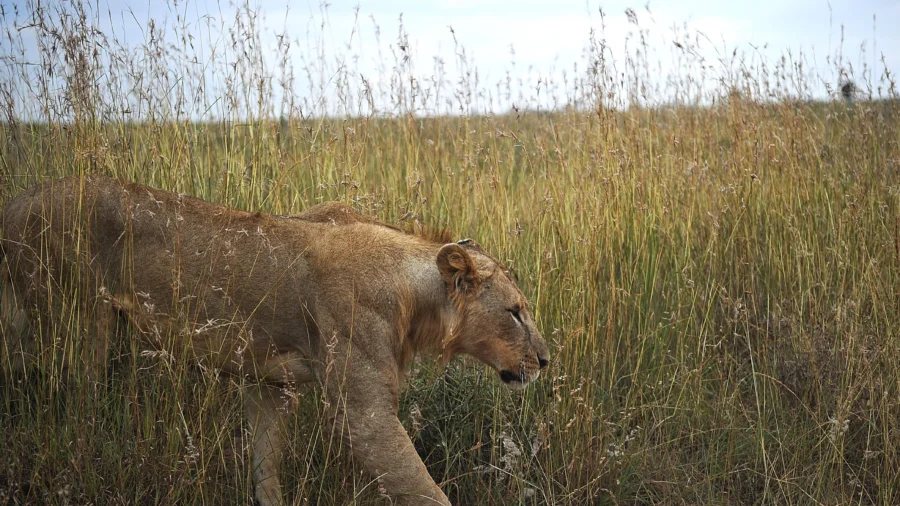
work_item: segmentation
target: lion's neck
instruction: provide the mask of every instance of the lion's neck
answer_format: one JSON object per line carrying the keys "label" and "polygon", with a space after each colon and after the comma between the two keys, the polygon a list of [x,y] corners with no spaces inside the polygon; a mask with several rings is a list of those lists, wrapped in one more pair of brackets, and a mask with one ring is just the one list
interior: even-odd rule
{"label": "lion's neck", "polygon": [[420,354],[441,355],[444,360],[448,360],[452,351],[448,346],[453,327],[457,324],[455,304],[448,295],[445,283],[441,278],[434,260],[437,254],[422,258],[415,258],[405,264],[410,281],[410,295],[407,321],[403,344],[401,348],[400,366],[403,371],[415,355]]}

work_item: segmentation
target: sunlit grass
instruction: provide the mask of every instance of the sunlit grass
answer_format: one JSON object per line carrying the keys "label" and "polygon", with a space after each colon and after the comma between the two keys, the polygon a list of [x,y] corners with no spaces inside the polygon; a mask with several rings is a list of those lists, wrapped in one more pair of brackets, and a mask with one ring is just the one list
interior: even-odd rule
{"label": "sunlit grass", "polygon": [[[196,118],[180,114],[171,82],[193,83],[191,94],[203,94],[186,45],[134,53],[89,33],[90,19],[48,17],[37,32],[47,46],[41,73],[20,64],[10,43],[0,90],[8,105],[0,131],[0,173],[4,199],[45,178],[90,172],[114,175],[249,210],[291,214],[322,200],[338,199],[390,223],[420,220],[477,240],[516,271],[554,355],[547,375],[523,393],[510,392],[474,361],[457,360],[445,371],[428,360],[415,364],[399,413],[431,472],[456,504],[895,504],[900,502],[900,296],[900,106],[890,74],[862,86],[887,90],[885,99],[813,101],[787,93],[797,86],[787,65],[776,80],[762,66],[746,64],[744,77],[711,90],[694,88],[689,60],[669,91],[681,103],[650,107],[640,100],[640,80],[649,78],[647,54],[623,67],[634,79],[619,85],[602,57],[553,113],[536,113],[525,104],[508,114],[421,117],[405,113],[399,97],[395,114],[268,116],[257,112],[275,108],[272,90],[251,84],[261,56],[253,52],[222,79],[234,79],[231,95],[199,98],[225,104],[226,117]],[[212,377],[177,358],[142,353],[135,343],[121,345],[104,384],[97,387],[41,368],[22,376],[3,375],[0,391],[0,504],[245,504],[251,498],[246,442],[235,381]],[[329,442],[319,427],[319,391],[304,391],[284,472],[289,496],[302,505],[378,502],[377,484]],[[365,101],[366,91],[345,74],[346,96]],[[440,91],[447,97],[464,97],[473,82],[460,82]],[[391,96],[409,97],[412,91],[399,79]],[[41,117],[23,117],[22,105],[37,104]],[[405,61],[384,62],[403,75]],[[93,48],[118,63],[106,67]],[[251,17],[234,30],[254,30]],[[632,107],[609,107],[632,96]]]}

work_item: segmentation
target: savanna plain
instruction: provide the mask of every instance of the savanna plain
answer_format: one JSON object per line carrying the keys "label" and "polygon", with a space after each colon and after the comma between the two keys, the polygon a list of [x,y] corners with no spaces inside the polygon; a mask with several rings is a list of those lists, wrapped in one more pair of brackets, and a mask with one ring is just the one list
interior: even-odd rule
{"label": "savanna plain", "polygon": [[[632,34],[623,58],[613,59],[602,31],[586,35],[582,64],[562,78],[534,73],[533,82],[485,82],[461,42],[450,59],[420,69],[405,28],[379,42],[380,79],[368,79],[347,59],[311,53],[298,60],[288,35],[266,34],[252,5],[240,5],[214,32],[182,17],[174,0],[167,23],[146,23],[138,43],[104,27],[105,6],[77,0],[49,6],[28,1],[0,12],[0,202],[45,179],[88,172],[116,176],[246,210],[290,215],[325,200],[338,200],[402,228],[418,222],[474,239],[515,272],[552,351],[551,366],[524,392],[505,390],[491,370],[461,358],[444,368],[429,358],[415,362],[400,402],[400,417],[432,475],[455,504],[899,504],[900,496],[900,103],[892,73],[834,54],[824,68],[809,68],[802,53],[769,60],[747,48],[704,59],[701,36],[675,31],[663,55],[651,51],[640,13],[629,12]],[[142,349],[135,331],[125,326],[101,383],[50,360],[13,375],[9,363],[0,368],[0,504],[247,504],[252,500],[247,430],[242,421],[240,381],[192,364],[185,356]],[[285,491],[296,504],[387,504],[377,485],[322,429],[320,391],[302,389],[283,470]],[[63,354],[84,337],[76,332],[45,340]],[[77,318],[73,300],[57,318]],[[262,49],[270,38],[278,47],[273,56]],[[661,76],[656,61],[671,62]]]}

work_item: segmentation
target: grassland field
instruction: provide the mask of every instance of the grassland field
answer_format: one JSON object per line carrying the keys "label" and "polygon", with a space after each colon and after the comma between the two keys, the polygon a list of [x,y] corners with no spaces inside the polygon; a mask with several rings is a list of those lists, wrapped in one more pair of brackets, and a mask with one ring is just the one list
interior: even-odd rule
{"label": "grassland field", "polygon": [[[0,125],[0,203],[40,180],[71,174],[109,174],[248,210],[290,215],[324,200],[341,200],[388,223],[403,225],[417,220],[476,240],[515,271],[551,348],[552,364],[540,381],[521,393],[505,390],[485,366],[460,358],[445,369],[429,358],[416,362],[401,401],[400,416],[435,480],[456,504],[649,505],[699,504],[774,505],[900,504],[900,103],[890,73],[856,85],[871,90],[884,83],[884,95],[810,99],[790,95],[761,68],[747,66],[744,76],[703,91],[695,102],[611,107],[603,97],[635,91],[611,79],[585,80],[557,109],[464,114],[255,115],[275,98],[235,66],[236,94],[252,95],[261,109],[226,96],[226,116],[194,118],[150,102],[172,91],[165,83],[196,78],[174,53],[160,52],[153,64],[89,33],[90,18],[45,16],[37,32],[47,42],[39,70],[17,64],[15,44],[6,46],[0,97],[6,104]],[[128,338],[115,351],[106,382],[98,386],[51,365],[0,378],[0,504],[247,504],[252,496],[246,430],[237,380],[212,375],[179,358],[144,352]],[[296,504],[388,504],[371,477],[328,442],[319,422],[323,414],[316,389],[303,390],[283,473],[284,486]],[[136,84],[118,96],[100,86],[118,76]],[[626,67],[636,80],[650,79],[645,65]],[[134,104],[142,116],[122,114],[118,104]],[[120,63],[115,65],[91,56],[95,47]]]}

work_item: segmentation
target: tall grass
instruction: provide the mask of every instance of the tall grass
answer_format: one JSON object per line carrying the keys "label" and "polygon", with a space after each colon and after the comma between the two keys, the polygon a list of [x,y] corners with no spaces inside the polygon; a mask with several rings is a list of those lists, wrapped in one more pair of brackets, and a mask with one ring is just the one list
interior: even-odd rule
{"label": "tall grass", "polygon": [[[417,362],[401,404],[401,417],[432,474],[456,504],[895,504],[900,498],[900,108],[893,76],[834,60],[835,69],[806,69],[791,54],[778,61],[724,57],[716,71],[696,60],[686,36],[671,75],[659,77],[641,36],[623,61],[613,61],[602,34],[586,35],[585,70],[570,81],[545,87],[551,98],[506,93],[517,106],[507,114],[492,113],[492,85],[481,83],[463,47],[456,48],[458,81],[443,78],[444,62],[437,63],[430,81],[411,65],[401,30],[380,88],[322,54],[305,56],[306,68],[295,68],[287,41],[274,61],[263,54],[254,8],[243,6],[235,19],[221,20],[221,43],[212,45],[186,24],[147,25],[141,45],[128,44],[97,28],[103,7],[76,0],[49,7],[29,2],[0,14],[6,40],[0,49],[0,173],[3,199],[40,180],[69,174],[104,173],[242,208],[289,215],[322,200],[339,199],[393,224],[416,219],[473,237],[514,269],[553,351],[547,376],[523,393],[509,392],[482,366],[460,359],[444,371],[428,360]],[[251,499],[247,447],[236,380],[213,377],[175,357],[142,352],[134,342],[119,348],[104,385],[60,380],[52,370],[31,369],[26,376],[3,374],[0,392],[0,504],[245,504]],[[288,492],[298,505],[381,502],[377,484],[332,445],[320,428],[318,392],[303,391],[284,472]],[[810,100],[810,90],[833,74],[862,76],[853,100]]]}

